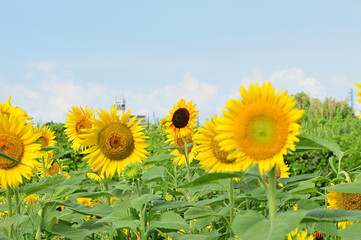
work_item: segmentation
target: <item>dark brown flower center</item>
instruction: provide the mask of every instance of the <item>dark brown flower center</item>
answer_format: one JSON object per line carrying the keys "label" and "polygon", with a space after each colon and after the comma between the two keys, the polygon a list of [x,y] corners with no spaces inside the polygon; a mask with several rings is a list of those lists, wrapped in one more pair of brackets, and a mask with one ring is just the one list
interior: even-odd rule
{"label": "dark brown flower center", "polygon": [[312,234],[313,240],[324,240],[324,234],[322,232],[316,231]]}
{"label": "dark brown flower center", "polygon": [[172,121],[173,125],[177,128],[182,128],[186,126],[187,126],[188,122],[190,117],[189,112],[186,108],[179,108],[178,111],[177,109],[173,115]]}

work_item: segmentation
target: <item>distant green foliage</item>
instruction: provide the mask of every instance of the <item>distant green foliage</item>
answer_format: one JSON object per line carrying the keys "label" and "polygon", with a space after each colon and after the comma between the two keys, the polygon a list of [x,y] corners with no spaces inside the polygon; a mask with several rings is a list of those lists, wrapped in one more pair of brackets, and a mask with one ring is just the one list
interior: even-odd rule
{"label": "distant green foliage", "polygon": [[[294,96],[297,101],[297,107],[305,110],[305,113],[300,122],[301,126],[301,134],[306,137],[321,139],[327,141],[334,142],[340,145],[341,149],[345,151],[352,149],[357,151],[361,151],[361,122],[358,116],[354,115],[351,108],[347,104],[347,100],[342,101],[330,98],[326,98],[324,101],[311,97],[304,93],[299,93]],[[292,175],[320,171],[324,173],[332,172],[332,171],[328,164],[329,158],[332,157],[332,153],[325,151],[314,151],[312,152],[290,154],[286,156],[286,159],[290,165]],[[357,159],[350,164],[350,158],[354,155],[350,155],[344,158],[341,165],[343,169],[351,169],[357,166],[361,165],[361,159]]]}

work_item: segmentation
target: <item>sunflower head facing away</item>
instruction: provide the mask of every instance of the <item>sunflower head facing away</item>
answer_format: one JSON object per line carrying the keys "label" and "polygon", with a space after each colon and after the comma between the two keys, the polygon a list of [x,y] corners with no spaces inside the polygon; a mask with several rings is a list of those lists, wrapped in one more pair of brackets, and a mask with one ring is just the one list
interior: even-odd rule
{"label": "sunflower head facing away", "polygon": [[304,115],[304,110],[295,109],[296,102],[293,97],[289,96],[286,91],[282,93],[279,91],[275,94],[275,90],[270,83],[264,84],[260,88],[257,84],[250,84],[248,91],[241,85],[240,89],[242,100],[232,99],[226,103],[227,110],[223,111],[224,116],[215,121],[217,134],[216,138],[222,150],[229,152],[228,157],[230,159],[235,158],[243,164],[242,169],[244,170],[257,163],[261,174],[271,169],[278,162],[283,161],[283,155],[287,154],[287,149],[295,151],[294,142],[299,141],[297,137],[300,133],[300,126],[297,122]]}
{"label": "sunflower head facing away", "polygon": [[[186,164],[186,159],[184,145],[185,147],[185,137],[181,137],[178,135],[168,134],[167,137],[166,143],[169,143],[173,146],[180,147],[171,151],[171,155],[174,155],[173,162],[174,164],[178,164],[180,166],[185,166]],[[188,147],[187,146],[189,164],[190,163],[191,163],[195,157],[197,151],[194,144]],[[186,136],[187,142],[187,144],[194,143],[194,135],[192,132]]]}
{"label": "sunflower head facing away", "polygon": [[[327,199],[329,206],[326,208],[333,209],[356,210],[361,210],[361,194],[359,193],[347,193],[341,192],[329,191],[327,194]],[[344,228],[348,226],[353,224],[355,222],[346,221],[342,221],[344,222],[339,222],[338,225],[340,228]],[[331,187],[335,185],[331,183]],[[345,182],[341,182],[342,185]]]}
{"label": "sunflower head facing away", "polygon": [[27,120],[32,120],[32,117],[28,117],[27,113],[23,110],[20,108],[16,106],[11,105],[10,101],[11,97],[10,95],[9,97],[5,103],[5,104],[0,103],[0,113],[6,114],[9,118],[10,113],[21,116],[26,117]]}
{"label": "sunflower head facing away", "polygon": [[197,116],[198,112],[195,108],[196,104],[192,104],[192,100],[187,103],[184,99],[180,99],[177,103],[178,104],[174,105],[173,109],[168,112],[170,113],[166,118],[166,124],[168,128],[168,132],[172,133],[171,134],[183,137],[189,134],[192,134],[194,128],[197,121]]}
{"label": "sunflower head facing away", "polygon": [[32,122],[26,124],[27,117],[10,113],[9,116],[0,112],[0,151],[14,158],[22,164],[17,163],[0,156],[0,185],[4,188],[10,186],[16,187],[23,182],[22,176],[28,179],[33,175],[33,170],[37,163],[36,158],[39,152],[41,145],[36,143],[36,141],[40,135],[33,132]]}
{"label": "sunflower head facing away", "polygon": [[89,148],[83,151],[84,154],[89,154],[84,158],[89,160],[88,163],[93,171],[97,171],[101,168],[101,175],[105,174],[109,177],[113,177],[115,172],[121,173],[125,166],[131,163],[137,163],[146,159],[149,154],[145,148],[149,145],[146,141],[147,137],[143,135],[143,127],[138,125],[141,120],[136,121],[136,115],[130,120],[130,110],[124,112],[121,118],[117,114],[117,108],[113,105],[109,113],[101,108],[99,112],[100,119],[92,119],[92,129],[88,130],[89,133],[84,134],[84,142]]}
{"label": "sunflower head facing away", "polygon": [[65,132],[70,142],[71,140],[71,147],[76,151],[80,149],[83,150],[84,146],[84,133],[86,133],[86,129],[90,129],[92,128],[92,124],[91,122],[93,118],[94,120],[94,115],[95,111],[87,107],[84,109],[80,106],[81,107],[72,106],[72,110],[68,111],[71,113],[66,114],[67,117],[65,127]]}
{"label": "sunflower head facing away", "polygon": [[195,137],[199,145],[195,146],[198,152],[197,158],[199,161],[202,168],[208,169],[209,172],[239,172],[242,168],[242,163],[235,158],[228,158],[228,153],[220,149],[219,145],[219,141],[215,140],[216,133],[214,121],[219,118],[215,115],[213,117],[213,121],[206,119],[206,123],[202,127],[198,128],[198,132]]}

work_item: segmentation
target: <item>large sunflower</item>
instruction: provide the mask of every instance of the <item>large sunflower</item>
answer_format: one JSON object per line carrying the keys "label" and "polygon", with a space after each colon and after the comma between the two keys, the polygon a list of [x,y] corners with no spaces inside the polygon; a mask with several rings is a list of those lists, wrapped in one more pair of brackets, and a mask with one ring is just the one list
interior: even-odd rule
{"label": "large sunflower", "polygon": [[[348,193],[329,191],[327,194],[327,199],[329,206],[326,208],[331,209],[335,209],[354,210],[361,210],[361,194],[359,193]],[[348,226],[353,224],[355,222],[347,221],[343,221],[338,223],[338,226],[343,229],[344,228]],[[332,187],[333,186],[335,185],[331,183]],[[341,182],[342,185],[345,182]]]}
{"label": "large sunflower", "polygon": [[10,102],[11,96],[9,96],[9,97],[5,103],[5,104],[0,103],[0,112],[4,113],[5,114],[9,117],[10,113],[12,113],[18,115],[23,116],[27,118],[27,120],[31,120],[32,118],[33,117],[28,117],[27,113],[23,110],[20,108],[16,106],[12,106]]}
{"label": "large sunflower", "polygon": [[198,110],[195,110],[195,108],[196,104],[193,105],[191,100],[187,104],[184,99],[180,99],[177,103],[178,104],[174,105],[173,109],[169,111],[170,115],[166,116],[166,125],[168,128],[168,132],[174,135],[178,136],[183,137],[189,134],[192,134],[195,126],[195,123],[198,122],[197,119]]}
{"label": "large sunflower", "polygon": [[84,146],[83,140],[84,140],[83,134],[85,133],[84,129],[91,129],[92,125],[91,121],[94,117],[95,110],[90,109],[86,106],[84,110],[80,105],[80,107],[72,106],[72,110],[68,111],[71,113],[66,114],[67,117],[65,127],[65,132],[69,141],[72,141],[71,146],[75,151],[80,150],[78,149],[83,150]]}
{"label": "large sunflower", "polygon": [[258,164],[260,173],[270,170],[276,163],[283,161],[283,155],[287,154],[287,149],[295,151],[294,142],[299,141],[297,137],[300,133],[300,126],[297,122],[304,115],[304,110],[295,109],[296,102],[293,97],[289,96],[286,91],[281,94],[279,90],[276,94],[270,83],[263,84],[260,88],[257,83],[249,86],[248,92],[241,85],[240,89],[242,100],[232,99],[226,103],[227,111],[223,111],[224,117],[220,118],[216,121],[216,129],[217,135],[215,139],[220,142],[219,144],[222,150],[229,152],[227,159],[235,158],[243,164],[243,170],[254,164]]}
{"label": "large sunflower", "polygon": [[[215,130],[215,124],[210,120],[206,118],[206,122],[202,127],[198,128],[198,132],[195,137],[199,145],[195,146],[198,151],[197,159],[199,160],[201,167],[208,169],[209,172],[239,172],[242,168],[242,161],[236,161],[236,158],[230,158],[232,159],[227,158],[228,153],[220,149],[219,145],[219,141],[215,140],[216,133]],[[219,118],[215,114],[213,117],[213,121]]]}
{"label": "large sunflower", "polygon": [[[184,137],[176,136],[178,135],[169,134],[167,137],[166,143],[170,143],[172,146],[181,147],[183,148],[175,149],[171,152],[171,155],[174,155],[173,162],[175,164],[179,164],[177,165],[182,166],[186,165],[186,158],[184,148],[185,144]],[[192,162],[195,157],[196,153],[196,149],[194,144],[187,148],[189,164]],[[186,136],[187,140],[187,144],[194,143],[194,135],[192,132]]]}
{"label": "large sunflower", "polygon": [[110,110],[110,114],[101,108],[99,112],[100,119],[92,119],[92,129],[88,130],[89,133],[84,134],[84,144],[91,147],[83,151],[83,154],[89,154],[84,158],[89,160],[89,165],[93,171],[97,171],[101,168],[101,176],[105,173],[107,177],[112,177],[116,171],[120,174],[124,167],[133,162],[138,163],[145,159],[149,154],[145,148],[149,145],[146,141],[147,137],[143,136],[143,127],[138,125],[141,120],[135,122],[136,116],[130,119],[130,110],[124,112],[121,118],[117,114],[117,109],[115,105],[113,105]]}
{"label": "large sunflower", "polygon": [[2,157],[0,157],[0,183],[3,188],[7,188],[9,186],[17,187],[23,181],[22,177],[29,179],[33,173],[33,169],[37,163],[36,158],[40,149],[40,144],[35,143],[40,134],[33,133],[32,122],[26,124],[27,117],[10,113],[9,116],[0,112],[0,151],[18,160],[21,164],[9,160]]}

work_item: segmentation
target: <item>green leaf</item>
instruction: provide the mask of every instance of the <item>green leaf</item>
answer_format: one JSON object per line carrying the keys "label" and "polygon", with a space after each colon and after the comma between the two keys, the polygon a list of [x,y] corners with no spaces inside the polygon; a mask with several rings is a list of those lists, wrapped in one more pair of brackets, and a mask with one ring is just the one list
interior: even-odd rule
{"label": "green leaf", "polygon": [[351,183],[339,184],[334,186],[330,186],[322,188],[322,189],[330,191],[338,192],[351,193],[361,193],[361,181],[357,182],[353,182]]}
{"label": "green leaf", "polygon": [[152,201],[160,199],[162,197],[159,195],[155,195],[145,194],[139,197],[134,197],[134,198],[130,200],[131,204],[137,211],[141,211],[143,206],[147,203]]}
{"label": "green leaf", "polygon": [[55,192],[50,194],[50,199],[61,199],[66,197],[67,196],[68,196],[80,188],[80,186],[66,185],[64,186],[63,186],[55,188]]}
{"label": "green leaf", "polygon": [[306,213],[305,211],[291,211],[280,214],[275,219],[272,225],[270,220],[266,219],[261,215],[255,212],[251,211],[247,211],[246,213],[237,215],[232,225],[232,229],[235,234],[243,239],[252,240],[257,240],[261,239],[270,240],[277,240],[282,239],[289,233],[295,229],[299,224]]}
{"label": "green leaf", "polygon": [[41,147],[40,151],[49,151],[56,150],[60,148],[59,146],[43,146],[45,147]]}
{"label": "green leaf", "polygon": [[360,230],[361,226],[361,222],[359,222],[351,225],[346,228],[339,231],[340,235],[343,240],[357,240],[361,239],[361,232]]}
{"label": "green leaf", "polygon": [[341,158],[344,154],[339,145],[335,143],[322,140],[318,139],[314,139],[301,136],[299,136],[300,141],[296,143],[295,142],[296,151],[298,152],[302,151],[317,150],[321,150],[325,149],[331,151],[337,158]]}
{"label": "green leaf", "polygon": [[244,173],[230,172],[217,172],[213,173],[209,173],[205,174],[198,178],[194,180],[193,181],[180,186],[178,187],[181,188],[186,188],[198,186],[206,185],[216,180],[230,178],[240,178],[244,176]]}
{"label": "green leaf", "polygon": [[163,179],[166,168],[162,166],[157,166],[145,170],[143,175],[142,178],[145,182],[149,182],[154,180],[158,178],[159,178]]}
{"label": "green leaf", "polygon": [[32,194],[37,193],[52,186],[59,184],[65,181],[66,179],[66,177],[62,175],[55,175],[52,177],[43,178],[38,182],[36,182],[25,185],[24,190],[24,192],[27,196]]}
{"label": "green leaf", "polygon": [[314,209],[308,210],[305,216],[302,221],[303,223],[312,222],[330,222],[349,221],[353,221],[360,220],[361,218],[361,211],[354,210],[332,209],[325,209],[318,208]]}
{"label": "green leaf", "polygon": [[73,150],[66,150],[68,151],[61,152],[52,157],[50,160],[54,159],[58,159],[67,154],[74,152]]}
{"label": "green leaf", "polygon": [[196,207],[192,207],[187,210],[185,214],[185,219],[187,220],[198,219],[207,217],[212,216],[218,216],[220,213],[213,212],[213,210],[211,208],[200,206]]}
{"label": "green leaf", "polygon": [[20,162],[16,159],[0,151],[0,157],[6,158],[7,159],[18,164],[20,164],[26,166],[26,165]]}
{"label": "green leaf", "polygon": [[159,229],[176,230],[184,229],[184,230],[188,231],[189,227],[189,223],[188,225],[183,218],[178,214],[171,212],[165,212],[160,215],[160,219],[156,221],[151,221],[151,226]]}

